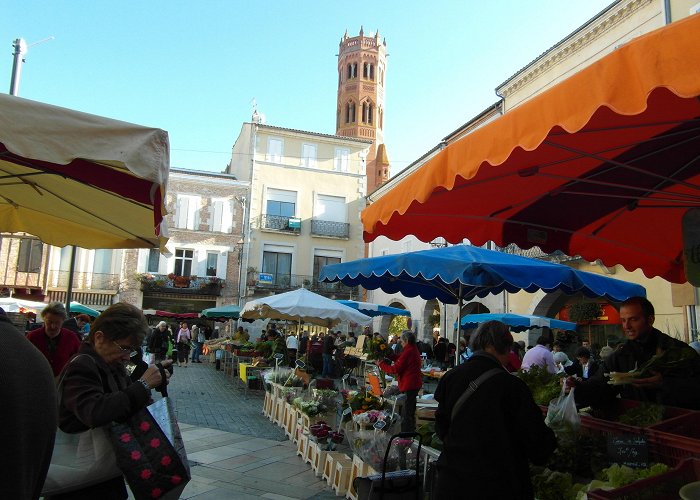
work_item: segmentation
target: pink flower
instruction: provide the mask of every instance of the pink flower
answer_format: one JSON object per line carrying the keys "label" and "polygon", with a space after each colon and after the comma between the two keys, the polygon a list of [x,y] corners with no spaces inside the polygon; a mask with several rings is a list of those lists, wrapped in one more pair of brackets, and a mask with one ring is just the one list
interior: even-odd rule
{"label": "pink flower", "polygon": [[154,498],[158,498],[163,494],[162,489],[158,488],[155,488],[151,490],[151,497]]}
{"label": "pink flower", "polygon": [[153,473],[152,472],[150,469],[145,469],[141,471],[140,475],[141,479],[145,480],[149,480],[151,478]]}
{"label": "pink flower", "polygon": [[135,461],[136,461],[140,460],[141,456],[141,453],[138,451],[132,451],[131,454],[131,459]]}
{"label": "pink flower", "polygon": [[182,480],[181,476],[177,475],[173,475],[170,480],[172,484],[177,485],[182,481]]}
{"label": "pink flower", "polygon": [[154,438],[150,440],[150,445],[152,448],[156,448],[160,446],[160,441],[158,438]]}
{"label": "pink flower", "polygon": [[172,461],[170,457],[166,455],[167,456],[163,456],[161,460],[161,464],[164,466],[169,466]]}
{"label": "pink flower", "polygon": [[144,421],[140,423],[139,427],[142,432],[144,432],[148,431],[150,427],[150,423],[146,421]]}
{"label": "pink flower", "polygon": [[128,433],[122,433],[119,438],[121,442],[126,443],[130,442],[131,438],[131,435]]}

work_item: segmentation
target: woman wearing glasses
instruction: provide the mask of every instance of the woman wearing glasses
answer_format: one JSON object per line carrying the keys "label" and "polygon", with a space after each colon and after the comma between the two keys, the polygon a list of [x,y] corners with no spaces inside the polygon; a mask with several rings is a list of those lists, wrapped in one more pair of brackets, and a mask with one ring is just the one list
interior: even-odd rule
{"label": "woman wearing glasses", "polygon": [[[65,433],[78,433],[90,429],[109,425],[113,421],[123,421],[148,405],[151,400],[151,389],[157,388],[168,381],[169,373],[161,368],[170,365],[172,361],[164,361],[160,367],[152,365],[146,367],[137,352],[149,328],[141,310],[127,303],[118,303],[109,307],[94,321],[86,341],[82,343],[77,355],[66,365],[59,381],[59,426]],[[127,499],[127,493],[124,478],[120,475],[112,479],[71,493],[50,497],[54,500],[67,498],[74,499],[92,498],[107,499]],[[132,360],[143,365],[129,374],[126,367]]]}

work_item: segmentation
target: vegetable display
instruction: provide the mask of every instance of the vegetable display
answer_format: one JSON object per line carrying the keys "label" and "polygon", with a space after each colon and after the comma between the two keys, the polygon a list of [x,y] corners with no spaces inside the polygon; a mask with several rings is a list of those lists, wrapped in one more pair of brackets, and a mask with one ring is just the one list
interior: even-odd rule
{"label": "vegetable display", "polygon": [[555,398],[560,394],[561,390],[560,380],[562,376],[549,373],[545,367],[534,365],[527,370],[519,370],[516,375],[523,380],[530,390],[536,403],[540,405],[548,405],[551,400]]}
{"label": "vegetable display", "polygon": [[695,362],[697,355],[694,349],[688,346],[674,347],[659,353],[653,356],[645,363],[640,367],[635,370],[628,372],[610,372],[608,383],[612,385],[620,385],[633,383],[638,379],[652,376],[656,372],[663,373],[672,370],[689,368],[691,364]]}
{"label": "vegetable display", "polygon": [[660,463],[656,463],[645,469],[635,469],[622,465],[614,464],[607,468],[602,470],[598,478],[586,483],[574,483],[572,474],[568,472],[554,471],[548,468],[542,469],[532,468],[532,480],[535,496],[539,500],[583,500],[587,498],[587,492],[597,489],[603,489],[608,490],[618,488],[632,483],[638,480],[658,475],[669,471],[668,466]]}
{"label": "vegetable display", "polygon": [[647,427],[663,420],[665,412],[665,406],[653,403],[641,402],[639,405],[628,410],[619,417],[618,421],[623,424],[640,427]]}

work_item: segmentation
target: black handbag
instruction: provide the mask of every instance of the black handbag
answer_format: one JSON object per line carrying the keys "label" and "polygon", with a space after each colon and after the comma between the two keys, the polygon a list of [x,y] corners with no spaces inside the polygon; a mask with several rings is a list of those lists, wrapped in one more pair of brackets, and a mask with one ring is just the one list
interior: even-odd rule
{"label": "black handbag", "polygon": [[171,400],[164,397],[136,414],[123,423],[112,423],[111,438],[117,459],[117,464],[124,475],[136,499],[178,498],[191,478],[189,466],[184,445]]}

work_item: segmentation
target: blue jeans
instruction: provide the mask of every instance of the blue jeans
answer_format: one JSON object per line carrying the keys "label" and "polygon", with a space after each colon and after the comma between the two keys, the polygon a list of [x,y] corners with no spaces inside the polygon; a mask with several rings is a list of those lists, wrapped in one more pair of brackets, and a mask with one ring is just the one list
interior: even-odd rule
{"label": "blue jeans", "polygon": [[332,354],[327,354],[323,353],[322,355],[323,363],[323,367],[321,377],[324,378],[332,377],[334,369],[333,362],[333,358]]}
{"label": "blue jeans", "polygon": [[194,342],[194,347],[193,349],[191,358],[192,362],[199,362],[199,358],[201,353],[202,344],[198,342]]}

